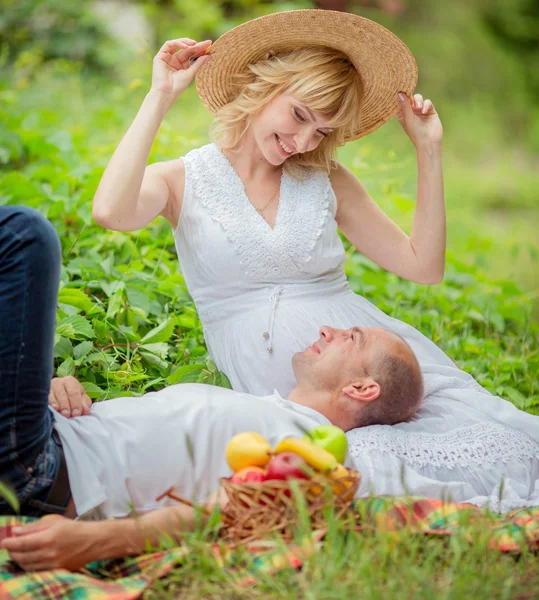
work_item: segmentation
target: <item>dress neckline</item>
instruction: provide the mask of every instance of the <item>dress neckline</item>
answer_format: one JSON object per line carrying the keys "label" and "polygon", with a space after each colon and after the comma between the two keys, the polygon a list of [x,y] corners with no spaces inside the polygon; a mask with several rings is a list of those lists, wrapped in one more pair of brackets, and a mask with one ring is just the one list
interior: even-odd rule
{"label": "dress neckline", "polygon": [[276,232],[282,221],[282,214],[284,211],[284,205],[286,201],[287,175],[285,166],[283,164],[280,181],[277,210],[273,227],[264,218],[249,199],[243,181],[236,170],[216,143],[211,143],[218,156],[218,158],[231,174],[238,186],[238,192],[241,188],[241,194],[239,194],[244,205],[247,206],[247,210],[252,211],[264,226],[272,232]]}
{"label": "dress neckline", "polygon": [[[314,248],[331,216],[329,206],[331,195],[331,186],[327,173],[288,165],[281,177],[281,197],[274,229],[263,219],[246,197],[243,183],[227,159],[213,142],[186,154],[183,158],[186,169],[186,189],[191,189],[201,208],[214,222],[218,223],[235,249],[245,274],[249,279],[270,280],[302,278],[313,255]],[[184,199],[182,215],[187,206]]]}

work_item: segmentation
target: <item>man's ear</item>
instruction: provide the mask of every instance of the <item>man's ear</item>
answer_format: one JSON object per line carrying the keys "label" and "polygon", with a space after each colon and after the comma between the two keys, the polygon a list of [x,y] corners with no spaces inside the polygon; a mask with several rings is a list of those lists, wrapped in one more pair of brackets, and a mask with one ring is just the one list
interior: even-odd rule
{"label": "man's ear", "polygon": [[369,377],[366,377],[349,384],[342,389],[342,392],[353,400],[368,402],[376,400],[380,395],[382,390],[380,386],[376,381]]}

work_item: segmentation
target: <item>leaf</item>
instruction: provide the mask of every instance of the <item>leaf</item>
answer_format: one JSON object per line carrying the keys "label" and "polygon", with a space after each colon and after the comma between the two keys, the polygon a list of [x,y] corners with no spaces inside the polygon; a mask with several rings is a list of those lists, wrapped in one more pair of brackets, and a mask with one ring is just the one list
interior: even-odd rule
{"label": "leaf", "polygon": [[130,309],[126,311],[126,320],[128,327],[124,326],[120,326],[121,331],[124,329],[129,331],[129,333],[124,335],[129,338],[130,334],[132,337],[131,341],[137,341],[139,336],[135,335],[138,330],[138,323],[137,318],[133,310]]}
{"label": "leaf", "polygon": [[205,365],[201,364],[191,364],[187,365],[184,365],[176,369],[167,379],[167,383],[170,385],[178,384],[179,383],[196,382],[198,378],[201,371],[205,369]]}
{"label": "leaf", "polygon": [[479,322],[485,323],[486,322],[486,318],[480,313],[476,310],[472,309],[467,312],[467,317],[472,320]]}
{"label": "leaf", "polygon": [[195,467],[195,446],[193,442],[192,438],[188,432],[186,432],[185,435],[185,439],[187,451],[188,456],[190,461],[193,468]]}
{"label": "leaf", "polygon": [[63,288],[59,291],[58,298],[58,303],[74,306],[87,313],[91,312],[95,308],[97,308],[83,291],[73,288]]}
{"label": "leaf", "polygon": [[103,340],[108,339],[109,329],[108,324],[96,318],[92,322],[95,329],[96,333],[98,339]]}
{"label": "leaf", "polygon": [[178,323],[178,325],[185,329],[194,329],[196,325],[196,320],[194,316],[190,315],[184,313],[184,314],[179,315],[177,319]]}
{"label": "leaf", "polygon": [[151,299],[148,293],[135,287],[127,286],[127,290],[126,290],[128,302],[131,308],[136,308],[141,311],[146,315],[150,312],[150,307]]}
{"label": "leaf", "polygon": [[68,357],[61,363],[57,370],[57,377],[64,377],[74,375],[75,371],[75,364],[73,358]]}
{"label": "leaf", "polygon": [[141,344],[145,345],[149,343],[163,342],[167,342],[171,337],[177,322],[177,318],[171,318],[166,321],[157,327],[148,332],[140,341]]}
{"label": "leaf", "polygon": [[71,134],[67,130],[63,129],[57,129],[46,138],[47,142],[55,146],[60,150],[67,153],[73,151],[73,142]]}
{"label": "leaf", "polygon": [[224,373],[220,372],[219,371],[215,379],[215,385],[221,387],[229,389],[233,389],[229,379],[228,378]]}
{"label": "leaf", "polygon": [[9,505],[13,508],[14,512],[18,514],[20,511],[20,505],[16,493],[6,484],[0,481],[0,497],[4,498]]}
{"label": "leaf", "polygon": [[196,346],[196,347],[189,351],[189,356],[192,358],[200,357],[204,357],[207,356],[207,351],[205,347],[201,346]]}
{"label": "leaf", "polygon": [[118,280],[116,280],[110,283],[105,281],[100,282],[101,289],[104,291],[109,298],[118,291],[125,289],[125,282]]}
{"label": "leaf", "polygon": [[142,387],[141,392],[145,392],[149,389],[154,389],[152,390],[161,389],[166,385],[166,380],[162,377],[158,377],[149,381],[146,381]]}
{"label": "leaf", "polygon": [[170,369],[169,368],[169,363],[161,358],[157,355],[152,353],[141,350],[139,355],[150,365],[155,367],[159,370],[162,375],[166,375]]}
{"label": "leaf", "polygon": [[84,341],[74,347],[73,351],[73,355],[75,360],[79,360],[88,354],[93,348],[93,343],[90,341]]}
{"label": "leaf", "polygon": [[23,143],[20,136],[15,132],[2,127],[0,130],[0,163],[6,164],[20,158],[22,155],[24,150]]}
{"label": "leaf", "polygon": [[142,349],[144,349],[153,354],[164,360],[168,359],[169,345],[163,342],[157,343],[151,343],[138,346]]}
{"label": "leaf", "polygon": [[54,348],[54,358],[61,357],[65,357],[73,355],[73,347],[70,339],[65,337],[59,336],[59,338],[56,342]]}
{"label": "leaf", "polygon": [[58,334],[68,338],[77,338],[82,337],[91,338],[95,338],[95,333],[90,321],[81,315],[73,315],[63,319],[57,324],[56,331]]}
{"label": "leaf", "polygon": [[527,398],[517,390],[510,387],[504,388],[505,396],[508,396],[512,403],[516,405],[520,409],[525,409],[528,402]]}
{"label": "leaf", "polygon": [[96,384],[91,382],[82,382],[82,385],[88,395],[92,399],[101,398],[106,392]]}
{"label": "leaf", "polygon": [[[121,325],[120,325],[118,329],[125,338],[131,342],[137,342],[138,344],[139,338],[139,337],[133,330],[131,326]],[[129,315],[132,311],[126,311]]]}
{"label": "leaf", "polygon": [[505,320],[501,314],[494,312],[489,315],[489,320],[492,325],[493,325],[497,332],[501,333],[504,331],[505,327]]}
{"label": "leaf", "polygon": [[205,368],[200,374],[197,380],[197,383],[200,383],[228,388],[231,389],[231,385],[226,375],[218,370],[215,364],[209,359]]}
{"label": "leaf", "polygon": [[113,319],[123,306],[124,304],[124,293],[123,289],[119,289],[113,293],[109,300],[106,314],[108,319]]}

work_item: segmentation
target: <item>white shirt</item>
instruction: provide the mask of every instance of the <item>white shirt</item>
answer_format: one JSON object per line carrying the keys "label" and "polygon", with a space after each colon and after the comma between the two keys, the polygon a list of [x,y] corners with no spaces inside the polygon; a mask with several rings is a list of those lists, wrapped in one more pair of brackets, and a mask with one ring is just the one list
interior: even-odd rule
{"label": "white shirt", "polygon": [[346,257],[335,219],[337,201],[327,173],[308,168],[299,178],[288,168],[283,171],[275,229],[270,228],[246,197],[244,185],[230,163],[214,143],[189,152],[183,159],[185,167],[185,188],[180,217],[174,236],[182,273],[204,328],[204,336],[213,362],[226,374],[235,390],[266,396],[276,388],[286,397],[296,384],[291,357],[318,339],[321,325],[344,329],[356,326],[375,326],[400,334],[411,347],[419,362],[425,386],[425,397],[418,413],[410,421],[390,427],[359,428],[349,432],[350,454],[362,476],[358,495],[410,493],[490,505],[494,511],[539,504],[539,416],[528,414],[482,388],[471,375],[459,369],[445,353],[415,328],[390,316],[351,290],[342,267]]}
{"label": "white shirt", "polygon": [[101,517],[122,517],[133,511],[142,513],[175,503],[167,498],[157,502],[155,498],[172,486],[178,494],[192,500],[204,500],[208,494],[218,488],[220,478],[233,474],[226,462],[225,449],[230,439],[237,433],[251,430],[260,433],[274,446],[287,436],[302,437],[304,431],[330,422],[326,417],[312,409],[281,398],[278,393],[265,397],[258,397],[222,388],[200,384],[179,384],[139,397],[127,397],[93,404],[90,415],[68,419],[54,411],[55,427],[61,438],[66,458],[72,495],[79,516],[96,510]]}

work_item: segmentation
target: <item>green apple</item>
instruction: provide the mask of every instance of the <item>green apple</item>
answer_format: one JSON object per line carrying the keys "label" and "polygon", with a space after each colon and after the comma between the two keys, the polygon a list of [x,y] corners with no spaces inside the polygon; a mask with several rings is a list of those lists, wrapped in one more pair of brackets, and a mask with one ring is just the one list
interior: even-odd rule
{"label": "green apple", "polygon": [[339,463],[343,464],[347,453],[347,439],[344,431],[336,426],[330,425],[321,425],[311,430],[304,435],[303,439],[309,441],[331,453],[335,457]]}

